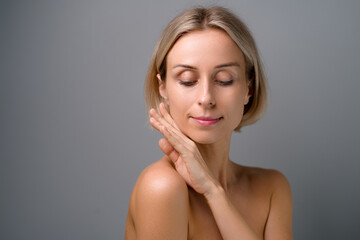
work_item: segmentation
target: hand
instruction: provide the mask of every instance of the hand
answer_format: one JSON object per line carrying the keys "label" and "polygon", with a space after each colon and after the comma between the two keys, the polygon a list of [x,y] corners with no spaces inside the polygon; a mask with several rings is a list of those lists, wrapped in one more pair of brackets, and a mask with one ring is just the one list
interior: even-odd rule
{"label": "hand", "polygon": [[149,110],[150,116],[150,122],[152,126],[163,134],[166,139],[163,138],[159,140],[159,147],[170,159],[174,164],[177,171],[183,178],[189,186],[190,186],[198,193],[205,195],[210,192],[216,181],[211,173],[194,142],[182,133],[166,109],[162,102],[159,106],[160,113],[158,113],[153,109]]}

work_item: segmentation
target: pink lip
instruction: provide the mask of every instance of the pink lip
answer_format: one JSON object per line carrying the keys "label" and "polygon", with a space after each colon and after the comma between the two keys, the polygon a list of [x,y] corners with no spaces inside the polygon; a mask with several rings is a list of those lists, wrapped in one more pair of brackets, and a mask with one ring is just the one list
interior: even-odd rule
{"label": "pink lip", "polygon": [[208,126],[213,125],[220,121],[221,117],[220,118],[206,117],[193,117],[194,120],[199,124],[204,126]]}

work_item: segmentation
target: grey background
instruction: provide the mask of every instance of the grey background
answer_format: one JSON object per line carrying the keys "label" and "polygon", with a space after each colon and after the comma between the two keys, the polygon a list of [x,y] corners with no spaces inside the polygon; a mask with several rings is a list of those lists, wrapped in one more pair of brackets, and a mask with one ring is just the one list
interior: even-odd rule
{"label": "grey background", "polygon": [[270,89],[269,106],[265,116],[255,125],[244,128],[241,134],[234,134],[230,158],[241,164],[279,169],[288,177],[292,187],[294,203],[294,235],[296,239],[360,239],[360,174],[359,113],[360,39],[360,1],[265,1],[132,1],[54,1],[0,1],[0,224],[0,239],[123,239],[128,202],[133,185],[142,169],[162,156],[157,146],[159,134],[150,130],[143,101],[143,83],[153,48],[162,30],[171,19],[186,8],[195,4],[218,3],[231,9],[245,20],[254,34],[265,65]]}

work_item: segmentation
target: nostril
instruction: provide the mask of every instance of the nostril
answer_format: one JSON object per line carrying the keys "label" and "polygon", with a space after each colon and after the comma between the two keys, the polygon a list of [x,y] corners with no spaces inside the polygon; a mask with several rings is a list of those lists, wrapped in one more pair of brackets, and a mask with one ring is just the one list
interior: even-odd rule
{"label": "nostril", "polygon": [[206,100],[208,101],[199,101],[199,103],[198,104],[202,106],[210,107],[214,107],[216,105],[215,101],[211,100]]}
{"label": "nostril", "polygon": [[198,104],[204,107],[211,107],[215,106],[216,103],[212,86],[208,79],[204,79],[206,80],[202,81],[202,85],[200,89],[201,89],[201,96],[200,96]]}

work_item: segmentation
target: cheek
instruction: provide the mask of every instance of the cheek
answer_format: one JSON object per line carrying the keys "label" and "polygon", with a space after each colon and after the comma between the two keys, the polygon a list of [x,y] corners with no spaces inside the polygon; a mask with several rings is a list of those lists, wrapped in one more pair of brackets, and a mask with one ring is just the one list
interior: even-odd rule
{"label": "cheek", "polygon": [[181,119],[185,117],[187,113],[187,112],[191,105],[191,98],[185,94],[185,93],[175,89],[173,87],[169,86],[168,91],[167,89],[168,97],[167,102],[169,107],[170,113],[173,118],[177,124],[180,124]]}
{"label": "cheek", "polygon": [[232,120],[232,127],[236,128],[240,123],[243,116],[244,109],[244,105],[240,104],[234,104],[232,110],[231,108]]}
{"label": "cheek", "polygon": [[238,92],[230,96],[229,97],[227,102],[226,103],[227,106],[229,106],[228,111],[231,127],[234,129],[239,125],[242,119],[244,110],[244,96],[243,92],[240,93]]}
{"label": "cheek", "polygon": [[188,121],[187,123],[188,117],[187,119],[189,107],[187,106],[186,102],[182,101],[174,101],[171,99],[169,99],[169,112],[174,121],[179,129],[186,135],[188,134],[187,127]]}
{"label": "cheek", "polygon": [[185,109],[183,109],[184,107],[184,105],[179,103],[181,102],[179,101],[174,100],[173,96],[170,100],[169,98],[168,104],[170,112],[170,114],[174,119],[174,120],[178,118],[182,115],[184,114]]}

